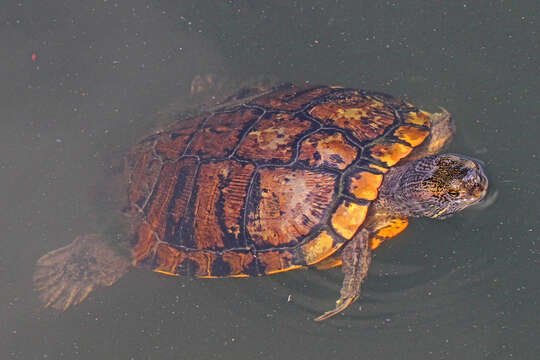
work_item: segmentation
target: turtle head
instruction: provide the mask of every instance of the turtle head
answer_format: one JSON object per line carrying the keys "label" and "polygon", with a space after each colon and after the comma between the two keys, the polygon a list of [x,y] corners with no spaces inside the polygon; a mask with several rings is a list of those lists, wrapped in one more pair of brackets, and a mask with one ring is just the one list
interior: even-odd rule
{"label": "turtle head", "polygon": [[478,202],[484,198],[487,192],[488,180],[479,161],[459,155],[451,154],[440,154],[426,157],[410,163],[410,168],[405,171],[400,180],[402,187],[401,197],[409,204],[413,216],[423,216],[442,219],[464,209],[469,206]]}

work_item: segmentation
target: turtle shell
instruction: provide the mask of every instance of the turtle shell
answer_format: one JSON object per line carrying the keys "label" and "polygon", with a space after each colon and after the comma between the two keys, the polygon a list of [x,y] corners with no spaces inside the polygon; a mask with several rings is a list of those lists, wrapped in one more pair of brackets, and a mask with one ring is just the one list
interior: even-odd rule
{"label": "turtle shell", "polygon": [[129,173],[129,213],[137,216],[133,263],[150,265],[155,271],[173,275],[194,275],[200,277],[246,276],[271,274],[317,263],[334,253],[357,233],[366,217],[370,203],[375,200],[385,172],[405,157],[430,134],[430,114],[402,101],[381,93],[333,87],[297,87],[287,84],[246,102],[178,122],[165,131],[147,137],[136,146],[127,157]]}

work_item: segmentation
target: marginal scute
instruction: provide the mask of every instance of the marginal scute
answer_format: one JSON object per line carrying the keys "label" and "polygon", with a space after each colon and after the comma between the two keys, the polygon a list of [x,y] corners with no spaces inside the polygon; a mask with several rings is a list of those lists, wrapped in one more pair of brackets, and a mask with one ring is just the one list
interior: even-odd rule
{"label": "marginal scute", "polygon": [[368,206],[366,205],[360,205],[344,199],[340,204],[332,216],[331,221],[332,226],[335,231],[349,241],[359,229],[364,221],[367,214]]}
{"label": "marginal scute", "polygon": [[310,129],[312,125],[310,121],[301,119],[291,114],[283,113],[269,113],[264,116],[250,132],[244,138],[237,151],[237,155],[242,158],[256,161],[259,160],[265,161],[272,160],[286,163],[291,161],[295,150],[293,145],[303,133]]}
{"label": "marginal scute", "polygon": [[303,141],[300,150],[298,160],[307,162],[308,165],[313,167],[326,166],[343,170],[346,168],[355,160],[358,153],[358,149],[347,141],[345,137],[340,132],[334,131],[321,131],[312,135]]}
{"label": "marginal scute", "polygon": [[370,240],[370,248],[373,250],[377,248],[384,241],[388,239],[396,236],[404,230],[405,230],[408,225],[408,219],[404,218],[395,218],[390,221],[383,227],[379,229],[376,233]]}
{"label": "marginal scute", "polygon": [[350,194],[358,199],[369,200],[375,200],[378,195],[378,189],[382,183],[383,178],[383,174],[376,174],[366,171],[361,171],[351,174],[347,180],[348,185],[347,190]]}
{"label": "marginal scute", "polygon": [[154,271],[170,275],[178,275],[177,272],[178,264],[182,262],[186,256],[185,254],[169,245],[164,243],[160,243],[157,248],[156,255],[156,266]]}
{"label": "marginal scute", "polygon": [[217,258],[218,254],[214,252],[210,251],[194,251],[188,253],[188,259],[192,261],[196,264],[195,276],[200,277],[214,277],[215,275],[212,271],[213,264]]}
{"label": "marginal scute", "polygon": [[[189,251],[178,249],[165,243],[160,243],[157,247],[154,267],[153,271],[171,276],[188,275],[207,278],[226,276],[235,277],[245,277],[258,274],[254,269],[255,256],[248,250],[229,250],[222,253],[204,250],[198,251]],[[222,264],[222,268],[216,270],[216,264]]]}
{"label": "marginal scute", "polygon": [[420,111],[408,113],[405,122],[417,125],[422,125],[428,127],[430,127],[431,123],[430,119],[432,115],[428,112],[420,110]]}
{"label": "marginal scute", "polygon": [[275,251],[269,251],[259,252],[257,256],[259,263],[265,274],[269,275],[298,268],[302,266],[293,264],[293,259],[294,257],[291,251],[287,250],[277,250]]}
{"label": "marginal scute", "polygon": [[406,218],[402,219],[401,218],[398,218],[391,220],[386,226],[378,230],[376,234],[379,237],[386,238],[390,238],[394,237],[400,233],[406,228],[408,224],[408,220]]}
{"label": "marginal scute", "polygon": [[299,247],[297,251],[300,258],[301,263],[307,265],[311,265],[319,262],[325,258],[331,255],[340,248],[343,243],[338,242],[334,241],[333,237],[325,230],[320,233],[314,238],[308,241],[304,244]]}
{"label": "marginal scute", "polygon": [[238,277],[243,276],[248,276],[246,269],[252,264],[255,259],[252,253],[250,252],[230,251],[226,251],[222,257],[223,261],[229,265],[229,275]]}
{"label": "marginal scute", "polygon": [[426,138],[429,134],[429,130],[415,127],[407,125],[403,125],[398,128],[394,131],[394,135],[401,140],[405,141],[411,145],[411,146],[415,147],[421,144]]}
{"label": "marginal scute", "polygon": [[373,146],[369,149],[372,157],[384,163],[388,166],[392,166],[399,162],[403,158],[410,154],[412,147],[399,143],[389,143],[387,144],[378,144]]}
{"label": "marginal scute", "polygon": [[321,261],[315,264],[314,265],[317,270],[326,270],[337,267],[342,265],[342,258],[334,255],[324,259]]}

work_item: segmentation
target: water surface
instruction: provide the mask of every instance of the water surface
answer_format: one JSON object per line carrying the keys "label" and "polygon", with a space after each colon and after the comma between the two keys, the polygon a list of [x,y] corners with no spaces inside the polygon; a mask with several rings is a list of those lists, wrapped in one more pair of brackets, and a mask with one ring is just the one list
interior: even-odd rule
{"label": "water surface", "polygon": [[[0,256],[0,358],[14,359],[327,359],[337,357],[355,359],[537,359],[540,351],[538,337],[540,177],[539,155],[539,5],[534,1],[506,2],[475,2],[241,1],[171,1],[153,2],[133,1],[12,2],[0,14],[0,79],[1,130],[0,135],[0,182],[2,245]],[[388,92],[433,111],[441,104],[454,114],[459,130],[450,151],[483,159],[497,201],[485,209],[468,211],[445,221],[415,220],[401,236],[378,249],[361,299],[342,315],[321,324],[311,320],[334,303],[340,287],[341,271],[296,271],[265,278],[213,280],[170,279],[144,270],[134,270],[112,287],[96,291],[81,305],[62,314],[40,309],[31,281],[34,262],[44,253],[71,242],[76,235],[99,230],[101,208],[95,206],[91,194],[102,177],[109,154],[120,154],[142,135],[165,120],[157,112],[190,104],[189,85],[196,75],[212,73],[224,83],[245,83],[261,75],[282,81],[336,84]]]}

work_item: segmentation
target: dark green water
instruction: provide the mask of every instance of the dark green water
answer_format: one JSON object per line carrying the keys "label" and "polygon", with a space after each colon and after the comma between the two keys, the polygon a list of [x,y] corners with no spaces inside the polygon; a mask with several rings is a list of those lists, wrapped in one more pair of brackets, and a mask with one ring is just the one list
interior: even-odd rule
{"label": "dark green water", "polygon": [[[196,1],[92,1],[26,2],[5,4],[0,14],[0,172],[1,239],[0,264],[0,359],[13,359],[435,359],[540,359],[539,327],[540,263],[540,150],[540,77],[539,4],[533,1],[428,1],[424,2],[304,1]],[[207,73],[242,83],[262,74],[284,81],[336,84],[389,92],[433,111],[440,104],[454,114],[459,130],[450,151],[478,157],[485,162],[496,202],[484,209],[471,210],[442,222],[416,219],[399,238],[378,249],[361,299],[340,317],[320,324],[311,319],[334,304],[341,282],[340,271],[298,271],[259,279],[200,280],[172,279],[141,270],[132,271],[113,287],[96,291],[81,305],[62,314],[40,309],[31,279],[34,263],[43,253],[71,242],[76,235],[100,229],[90,193],[103,172],[103,155],[122,151],[155,122],[155,114],[172,103],[189,104],[189,85],[194,76]]]}

